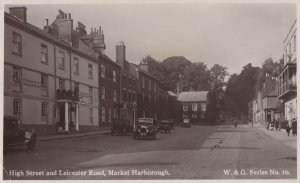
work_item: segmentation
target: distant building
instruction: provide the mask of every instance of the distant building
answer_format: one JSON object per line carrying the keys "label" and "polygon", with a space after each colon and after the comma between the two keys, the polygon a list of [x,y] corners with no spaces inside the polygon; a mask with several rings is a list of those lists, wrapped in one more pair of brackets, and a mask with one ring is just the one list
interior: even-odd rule
{"label": "distant building", "polygon": [[197,122],[202,121],[206,119],[206,113],[207,101],[208,91],[196,91],[194,92],[181,92],[178,97],[178,101],[180,102],[182,107],[181,110],[182,117],[180,118],[188,118],[193,122]]}
{"label": "distant building", "polygon": [[158,119],[158,108],[157,110],[159,95],[159,80],[153,76],[148,72],[148,64],[146,63],[141,63],[138,67],[137,65],[138,71],[138,78],[139,82],[138,87],[138,98],[137,102],[138,108],[138,117],[148,117],[156,119]]}
{"label": "distant building", "polygon": [[277,92],[278,98],[284,105],[284,118],[290,122],[291,124],[292,119],[297,118],[297,84],[296,80],[297,56],[297,46],[296,39],[297,41],[296,35],[297,27],[296,20],[295,20],[285,39],[284,40],[284,51],[283,55],[284,59],[284,67],[277,79],[277,88],[278,88]]}
{"label": "distant building", "polygon": [[277,96],[276,83],[276,78],[267,73],[266,74],[265,81],[263,85],[262,92],[263,107],[264,115],[264,122],[271,122],[280,117],[274,115],[278,113],[276,113],[278,100]]}

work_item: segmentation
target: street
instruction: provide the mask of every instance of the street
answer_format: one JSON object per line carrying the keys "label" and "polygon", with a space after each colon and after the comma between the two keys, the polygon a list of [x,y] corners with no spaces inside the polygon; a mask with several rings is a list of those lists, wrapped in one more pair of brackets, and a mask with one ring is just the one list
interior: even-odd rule
{"label": "street", "polygon": [[214,126],[204,126],[192,125],[192,128],[185,128],[177,127],[169,134],[159,133],[156,140],[134,140],[129,134],[125,136],[97,135],[78,138],[47,141],[38,141],[36,148],[32,151],[28,151],[20,148],[12,150],[4,155],[4,179],[91,179],[101,180],[104,179],[294,179],[297,177],[296,172],[297,165],[296,158],[296,150],[281,143],[255,128],[247,125],[240,125],[235,129],[231,123]]}

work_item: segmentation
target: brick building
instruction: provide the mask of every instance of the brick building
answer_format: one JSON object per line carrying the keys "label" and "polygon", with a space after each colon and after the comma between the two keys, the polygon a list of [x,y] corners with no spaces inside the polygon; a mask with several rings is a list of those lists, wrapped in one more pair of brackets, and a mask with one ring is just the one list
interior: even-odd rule
{"label": "brick building", "polygon": [[132,64],[126,60],[126,47],[122,41],[121,40],[116,47],[116,60],[117,64],[121,67],[121,74],[120,91],[121,95],[120,96],[120,117],[132,121],[134,121],[136,116],[137,116],[137,108],[136,110],[137,104],[137,85],[138,87],[137,71],[133,69],[132,68]]}

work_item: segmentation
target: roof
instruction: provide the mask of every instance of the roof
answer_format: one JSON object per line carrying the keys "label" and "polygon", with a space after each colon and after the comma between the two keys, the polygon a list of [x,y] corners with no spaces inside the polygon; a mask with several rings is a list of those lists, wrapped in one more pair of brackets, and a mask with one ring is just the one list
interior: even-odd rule
{"label": "roof", "polygon": [[[46,39],[54,44],[59,44],[59,46],[62,46],[66,48],[71,48],[72,50],[72,51],[76,52],[82,56],[84,56],[88,58],[91,61],[98,63],[98,59],[72,46],[61,39],[60,39],[54,35],[43,30],[36,26],[35,26],[28,22],[24,22],[20,20],[13,15],[9,14],[10,13],[5,12],[5,23],[12,22],[14,23],[14,26],[19,26],[17,27],[23,30],[29,30],[31,34],[41,37],[45,39]],[[98,54],[98,56],[103,57],[101,58],[112,60],[107,56],[102,54]]]}
{"label": "roof", "polygon": [[178,101],[185,102],[192,102],[207,101],[207,97],[208,91],[197,91],[193,92],[184,92],[180,93],[178,97]]}

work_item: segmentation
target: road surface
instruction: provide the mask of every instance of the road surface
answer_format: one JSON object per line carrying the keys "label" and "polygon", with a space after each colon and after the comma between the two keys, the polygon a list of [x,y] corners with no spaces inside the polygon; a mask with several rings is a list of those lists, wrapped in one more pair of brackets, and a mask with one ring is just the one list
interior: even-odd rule
{"label": "road surface", "polygon": [[192,128],[182,128],[178,127],[169,134],[158,134],[157,140],[134,140],[130,135],[124,136],[99,135],[70,139],[46,141],[40,141],[33,151],[24,150],[20,148],[12,150],[4,155],[4,179],[82,179],[86,180],[121,179],[296,179],[296,150],[291,148],[267,135],[263,132],[247,125],[240,125],[235,129],[232,124],[222,124],[217,126],[199,126],[193,125]]}

